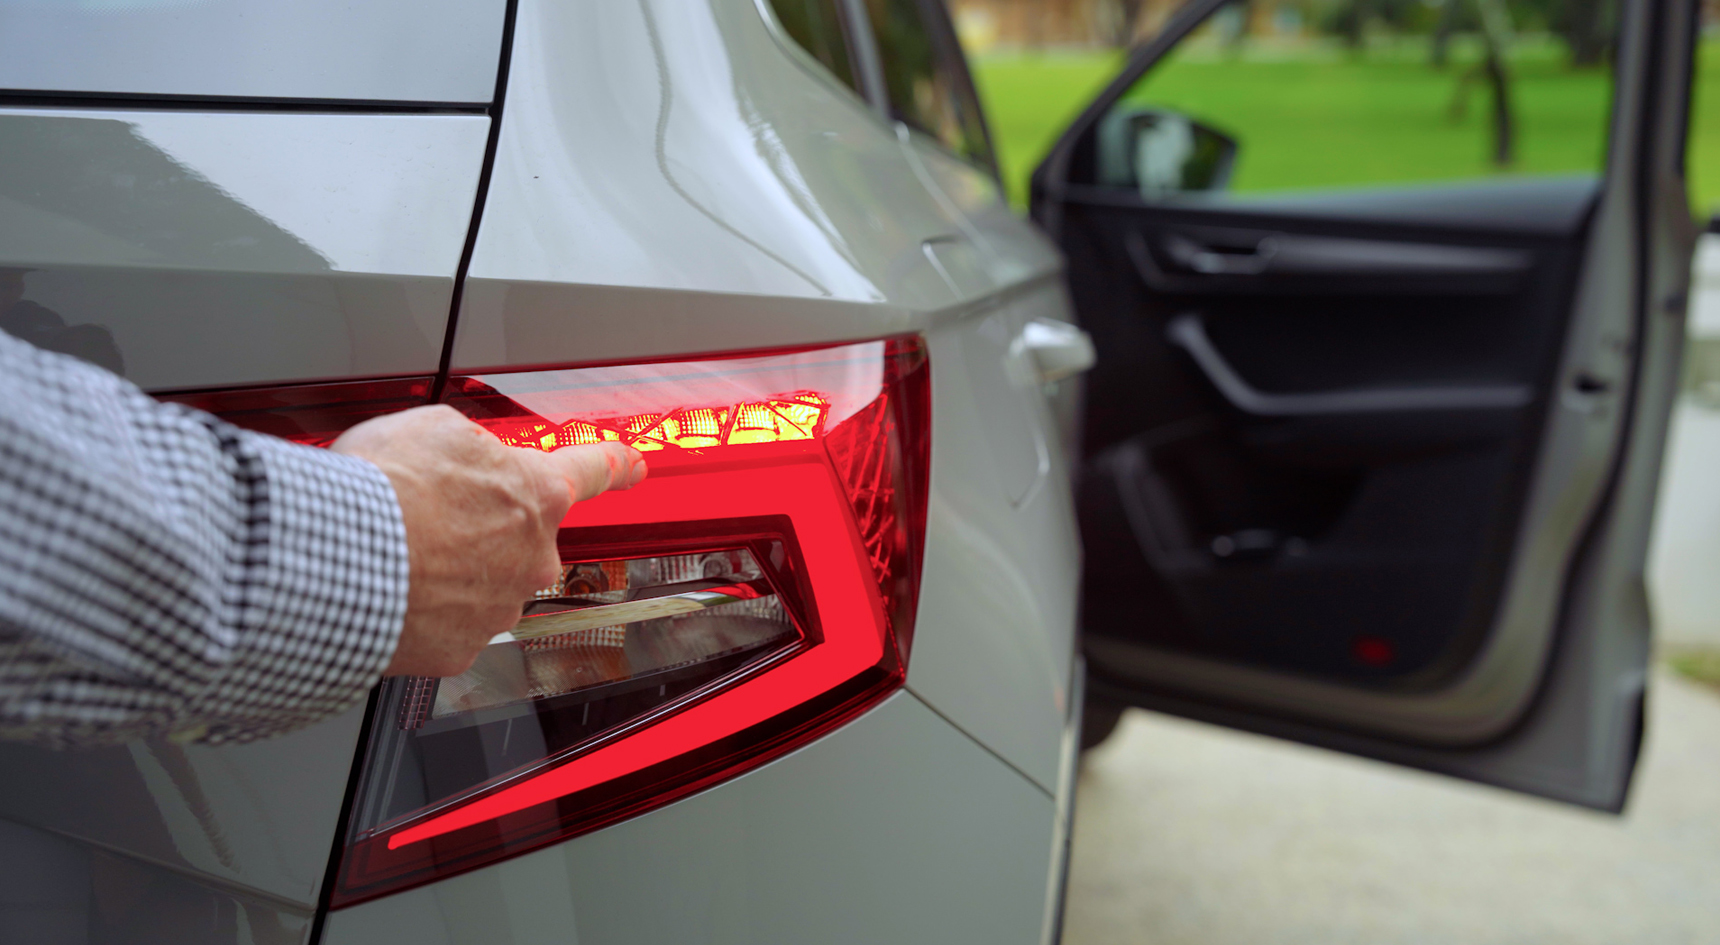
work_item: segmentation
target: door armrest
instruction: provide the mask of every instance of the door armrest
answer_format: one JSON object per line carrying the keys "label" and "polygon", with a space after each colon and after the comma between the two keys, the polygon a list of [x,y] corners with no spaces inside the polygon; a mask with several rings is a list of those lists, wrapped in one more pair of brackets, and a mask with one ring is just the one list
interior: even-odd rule
{"label": "door armrest", "polygon": [[1534,395],[1527,385],[1406,387],[1402,388],[1368,388],[1308,393],[1266,393],[1255,388],[1245,380],[1214,346],[1198,313],[1186,313],[1173,318],[1167,327],[1168,341],[1185,351],[1212,385],[1232,407],[1244,413],[1262,417],[1300,417],[1402,411],[1467,410],[1513,410],[1527,405]]}

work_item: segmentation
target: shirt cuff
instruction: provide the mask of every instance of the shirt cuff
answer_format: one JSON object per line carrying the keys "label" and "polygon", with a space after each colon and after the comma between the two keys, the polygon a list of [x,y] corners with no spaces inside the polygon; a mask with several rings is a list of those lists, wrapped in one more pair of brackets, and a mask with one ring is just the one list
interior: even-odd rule
{"label": "shirt cuff", "polygon": [[213,743],[254,740],[299,728],[338,713],[363,699],[393,655],[404,621],[409,583],[409,560],[403,519],[393,487],[380,469],[365,460],[238,431],[240,463],[254,470],[253,487],[263,491],[252,504],[239,580],[233,583],[240,635],[238,652],[221,677],[191,709],[191,724],[175,731],[178,739]]}

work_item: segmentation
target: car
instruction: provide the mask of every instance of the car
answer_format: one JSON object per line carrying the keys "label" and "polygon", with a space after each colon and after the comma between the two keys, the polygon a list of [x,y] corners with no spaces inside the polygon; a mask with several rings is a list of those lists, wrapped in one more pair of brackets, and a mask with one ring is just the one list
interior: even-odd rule
{"label": "car", "polygon": [[1156,98],[1151,79],[1226,3],[1189,0],[1073,121],[1033,176],[1030,221],[1005,202],[985,119],[949,15],[936,0],[424,1],[137,3],[7,5],[0,59],[0,250],[7,331],[116,370],[157,396],[315,446],[368,416],[446,402],[520,449],[622,439],[650,453],[646,483],[575,507],[561,531],[564,571],[462,677],[384,679],[364,706],[278,739],[212,747],[178,735],[76,753],[0,744],[0,928],[6,941],[232,943],[1055,942],[1078,758],[1133,704],[1609,810],[1623,806],[1640,739],[1649,626],[1640,573],[1673,394],[1693,242],[1681,167],[1696,5],[1637,0],[1621,4],[1606,162],[1592,173],[1258,194],[1227,189],[1250,140]]}

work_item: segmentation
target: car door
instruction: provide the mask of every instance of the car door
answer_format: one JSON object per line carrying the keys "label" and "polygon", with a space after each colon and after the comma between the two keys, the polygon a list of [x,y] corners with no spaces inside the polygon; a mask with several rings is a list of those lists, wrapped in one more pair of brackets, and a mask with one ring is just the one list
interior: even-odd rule
{"label": "car door", "polygon": [[[1224,0],[1192,0],[1068,128],[1033,177],[1032,215],[1065,250],[1072,301],[1099,354],[1087,384],[1079,499],[1085,556],[1083,642],[1097,714],[1130,703],[1610,810],[1623,806],[1640,737],[1651,626],[1641,577],[1661,450],[1679,359],[1693,231],[1684,189],[1683,148],[1695,5],[1681,0],[1628,0],[1620,6],[1610,84],[1600,74],[1591,117],[1597,161],[1587,173],[1505,175],[1419,147],[1382,164],[1394,127],[1447,106],[1380,88],[1338,92],[1387,101],[1342,140],[1324,123],[1345,104],[1311,99],[1302,87],[1238,84],[1249,71],[1201,30]],[[1327,186],[1296,190],[1225,186],[1273,163],[1303,161]],[[1307,118],[1299,137],[1250,140],[1263,108]],[[1513,91],[1522,136],[1548,121],[1523,78]],[[1179,66],[1204,56],[1232,72],[1222,88]]]}

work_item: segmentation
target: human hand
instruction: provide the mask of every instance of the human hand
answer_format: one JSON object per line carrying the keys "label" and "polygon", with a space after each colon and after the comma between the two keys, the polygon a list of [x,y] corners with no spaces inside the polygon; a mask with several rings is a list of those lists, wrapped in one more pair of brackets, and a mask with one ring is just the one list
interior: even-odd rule
{"label": "human hand", "polygon": [[448,406],[421,407],[366,421],[343,433],[329,448],[364,459],[378,466],[394,486],[404,520],[410,561],[410,586],[404,628],[385,675],[453,676],[466,671],[494,635],[513,629],[527,600],[561,578],[561,564],[555,541],[558,528],[572,504],[611,489],[628,489],[643,479],[647,470],[640,452],[616,442],[564,448],[551,453],[511,448]]}

